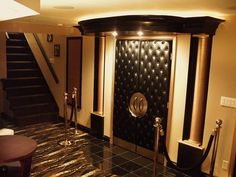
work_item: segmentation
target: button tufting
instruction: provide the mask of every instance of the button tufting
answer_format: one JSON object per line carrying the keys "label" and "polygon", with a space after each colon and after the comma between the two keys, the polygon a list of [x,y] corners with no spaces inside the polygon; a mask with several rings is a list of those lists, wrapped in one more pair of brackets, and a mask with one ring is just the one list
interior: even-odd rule
{"label": "button tufting", "polygon": [[[170,60],[169,60],[171,45],[171,41],[149,40],[117,40],[116,46],[115,71],[115,81],[114,104],[113,128],[114,135],[128,141],[136,143],[141,146],[151,149],[153,148],[154,132],[153,124],[154,122],[155,116],[158,116],[166,118],[167,114],[166,101],[168,100],[169,78],[169,67]],[[127,108],[130,97],[137,90],[143,93],[147,99],[147,100],[150,105],[147,112],[143,118],[136,120],[130,115]]]}

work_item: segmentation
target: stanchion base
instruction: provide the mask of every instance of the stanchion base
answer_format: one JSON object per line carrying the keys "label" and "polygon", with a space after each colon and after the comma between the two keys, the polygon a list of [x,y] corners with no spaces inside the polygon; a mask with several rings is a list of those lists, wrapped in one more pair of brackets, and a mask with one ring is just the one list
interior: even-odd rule
{"label": "stanchion base", "polygon": [[62,146],[69,146],[73,145],[73,141],[67,140],[61,140],[63,141],[59,141],[58,144]]}
{"label": "stanchion base", "polygon": [[79,134],[81,133],[77,130],[75,130],[74,134],[78,135]]}

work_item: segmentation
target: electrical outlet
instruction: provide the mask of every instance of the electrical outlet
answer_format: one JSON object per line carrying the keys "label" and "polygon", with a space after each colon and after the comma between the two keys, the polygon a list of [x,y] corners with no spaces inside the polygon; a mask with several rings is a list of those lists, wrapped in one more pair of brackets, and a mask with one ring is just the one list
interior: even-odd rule
{"label": "electrical outlet", "polygon": [[222,169],[227,170],[228,170],[229,162],[225,160],[223,160],[222,165]]}
{"label": "electrical outlet", "polygon": [[223,106],[227,107],[236,108],[236,98],[227,97],[221,96],[220,105]]}

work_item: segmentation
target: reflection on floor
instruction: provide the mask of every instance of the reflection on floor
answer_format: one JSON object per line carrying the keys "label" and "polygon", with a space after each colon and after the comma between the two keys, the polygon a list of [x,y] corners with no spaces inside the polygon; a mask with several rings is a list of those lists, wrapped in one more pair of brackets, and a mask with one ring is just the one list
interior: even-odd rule
{"label": "reflection on floor", "polygon": [[[86,133],[80,131],[78,135],[73,135],[74,128],[70,128],[69,139],[74,141],[72,146],[63,147],[58,144],[59,141],[64,140],[64,130],[63,132],[64,125],[61,123],[44,123],[22,127],[12,127],[17,135],[24,135],[32,138],[37,141],[38,145],[37,149],[33,157],[31,172],[31,177],[47,177],[52,176],[67,177],[104,177],[108,176],[143,177],[152,177],[152,168],[153,164],[151,160],[147,159],[132,152],[126,150],[117,146],[111,145],[107,142],[96,138]],[[164,167],[161,165],[157,165],[158,177],[186,177],[186,175],[169,168]]]}

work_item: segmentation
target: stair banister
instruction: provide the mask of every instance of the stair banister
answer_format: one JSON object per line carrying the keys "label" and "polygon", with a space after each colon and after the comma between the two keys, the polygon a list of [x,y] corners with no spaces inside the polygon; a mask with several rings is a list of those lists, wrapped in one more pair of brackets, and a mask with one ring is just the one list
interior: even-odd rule
{"label": "stair banister", "polygon": [[58,84],[59,82],[59,80],[52,66],[46,53],[42,45],[38,36],[36,35],[38,34],[33,33],[33,35],[42,53],[42,55],[43,55],[49,69],[53,77],[55,82]]}

